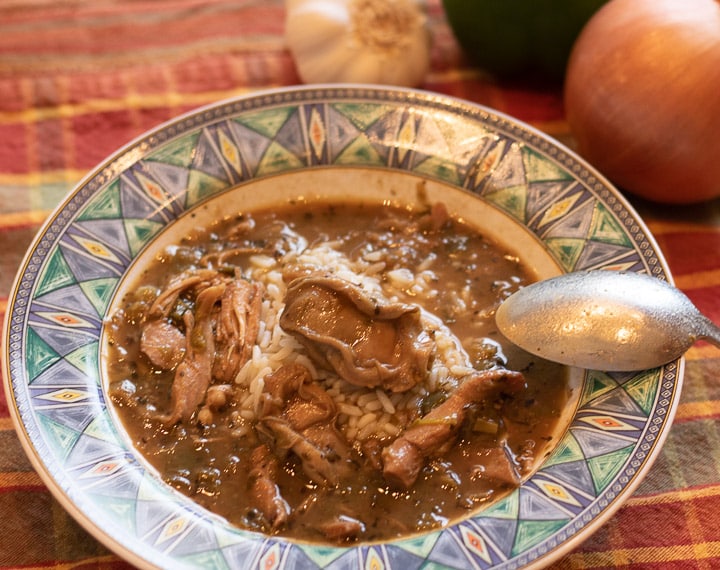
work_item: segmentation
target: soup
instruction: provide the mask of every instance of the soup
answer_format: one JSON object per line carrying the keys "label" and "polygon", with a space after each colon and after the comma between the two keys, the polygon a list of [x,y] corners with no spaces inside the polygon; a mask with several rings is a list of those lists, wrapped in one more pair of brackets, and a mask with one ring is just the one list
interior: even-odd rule
{"label": "soup", "polygon": [[450,217],[441,203],[420,211],[384,205],[295,203],[279,209],[239,214],[222,220],[168,248],[148,266],[134,289],[118,302],[105,331],[109,396],[134,445],[168,484],[241,528],[300,540],[336,544],[392,539],[445,526],[512,491],[549,451],[568,392],[564,369],[504,345],[494,326],[494,310],[505,297],[534,279],[520,262],[461,221]]}

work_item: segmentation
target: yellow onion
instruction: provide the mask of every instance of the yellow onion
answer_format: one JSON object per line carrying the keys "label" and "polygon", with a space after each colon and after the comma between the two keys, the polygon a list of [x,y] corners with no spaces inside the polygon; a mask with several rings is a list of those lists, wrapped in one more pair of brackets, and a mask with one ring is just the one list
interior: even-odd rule
{"label": "yellow onion", "polygon": [[571,53],[566,74],[564,93],[567,120],[577,143],[579,152],[622,189],[654,201],[670,203],[699,202],[720,196],[720,0],[611,0],[592,17],[579,36]]}

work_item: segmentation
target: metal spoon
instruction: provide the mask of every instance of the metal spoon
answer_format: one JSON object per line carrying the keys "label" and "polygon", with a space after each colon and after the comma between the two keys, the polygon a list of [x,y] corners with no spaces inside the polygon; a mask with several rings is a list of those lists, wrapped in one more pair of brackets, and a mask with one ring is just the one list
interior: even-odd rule
{"label": "metal spoon", "polygon": [[629,371],[653,368],[674,360],[684,353],[699,339],[704,339],[720,347],[720,328],[702,314],[682,292],[661,279],[641,274],[616,271],[593,271],[569,273],[524,287],[506,299],[496,311],[496,323],[501,333],[516,345],[545,359],[573,366],[606,371]]}

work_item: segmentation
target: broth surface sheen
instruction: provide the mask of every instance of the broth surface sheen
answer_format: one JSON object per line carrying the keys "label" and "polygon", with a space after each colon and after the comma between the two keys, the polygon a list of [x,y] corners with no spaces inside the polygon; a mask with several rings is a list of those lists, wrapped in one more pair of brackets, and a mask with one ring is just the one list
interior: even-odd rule
{"label": "broth surface sheen", "polygon": [[163,251],[145,270],[133,290],[120,300],[106,326],[105,349],[109,396],[134,445],[167,483],[240,528],[311,542],[337,544],[387,540],[440,528],[469,515],[513,490],[553,448],[558,420],[570,394],[564,367],[537,359],[509,345],[495,329],[494,312],[501,301],[534,278],[519,261],[461,221],[451,218],[440,203],[420,211],[384,205],[295,203],[279,209],[238,214],[197,232]]}

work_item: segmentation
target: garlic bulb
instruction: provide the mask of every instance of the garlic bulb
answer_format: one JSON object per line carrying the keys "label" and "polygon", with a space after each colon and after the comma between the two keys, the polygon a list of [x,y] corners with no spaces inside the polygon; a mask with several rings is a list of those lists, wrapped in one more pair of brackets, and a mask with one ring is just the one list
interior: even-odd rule
{"label": "garlic bulb", "polygon": [[285,37],[302,81],[306,83],[331,83],[342,82],[387,84],[412,87],[420,84],[426,75],[430,60],[430,38],[424,6],[417,0],[287,0]]}

